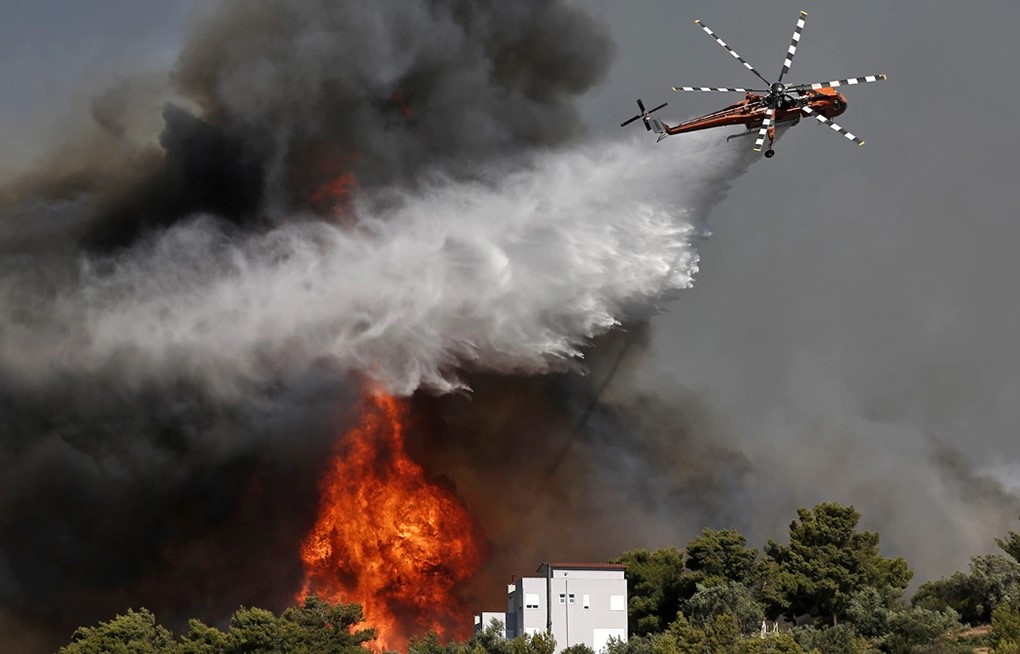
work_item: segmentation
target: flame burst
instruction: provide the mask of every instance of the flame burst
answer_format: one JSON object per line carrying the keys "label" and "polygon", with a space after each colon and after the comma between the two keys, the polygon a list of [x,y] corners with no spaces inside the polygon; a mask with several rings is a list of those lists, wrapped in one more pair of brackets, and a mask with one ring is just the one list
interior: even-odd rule
{"label": "flame burst", "polygon": [[472,629],[470,616],[454,593],[455,586],[471,577],[483,561],[478,527],[459,500],[448,490],[427,479],[423,469],[406,455],[404,438],[405,408],[396,398],[374,394],[365,403],[360,425],[344,435],[338,445],[338,454],[322,480],[319,512],[316,523],[303,542],[301,554],[305,572],[305,584],[297,599],[301,600],[311,592],[331,601],[358,602],[364,607],[366,623],[377,630],[376,646],[383,650],[403,649],[410,637],[434,630],[445,638],[468,638]]}

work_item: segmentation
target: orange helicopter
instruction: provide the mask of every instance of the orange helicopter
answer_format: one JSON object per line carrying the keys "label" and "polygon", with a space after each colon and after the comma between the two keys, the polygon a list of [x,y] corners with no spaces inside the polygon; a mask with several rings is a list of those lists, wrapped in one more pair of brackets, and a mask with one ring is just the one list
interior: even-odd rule
{"label": "orange helicopter", "polygon": [[718,111],[674,125],[667,124],[651,115],[669,104],[664,103],[648,111],[638,98],[639,114],[620,124],[621,128],[641,118],[647,130],[658,132],[658,142],[667,136],[724,126],[745,125],[749,133],[758,130],[753,151],[760,152],[767,137],[769,145],[763,156],[772,158],[777,125],[784,123],[796,124],[802,116],[810,116],[858,145],[863,145],[864,141],[835,123],[830,119],[843,113],[847,106],[846,98],[835,89],[842,86],[887,80],[886,74],[843,79],[820,83],[785,85],[782,80],[789,71],[805,25],[807,12],[801,10],[779,79],[771,83],[699,19],[694,21],[707,34],[752,73],[768,85],[764,90],[739,88],[680,86],[671,88],[675,92],[745,92],[744,100]]}

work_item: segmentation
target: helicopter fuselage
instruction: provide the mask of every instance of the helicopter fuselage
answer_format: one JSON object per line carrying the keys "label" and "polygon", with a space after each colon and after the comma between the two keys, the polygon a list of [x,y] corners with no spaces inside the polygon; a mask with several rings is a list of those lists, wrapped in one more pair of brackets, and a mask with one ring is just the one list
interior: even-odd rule
{"label": "helicopter fuselage", "polygon": [[[764,120],[767,109],[767,96],[748,93],[744,100],[718,111],[689,120],[676,125],[662,124],[665,134],[674,135],[718,127],[742,125],[751,130],[760,128]],[[823,88],[816,90],[807,90],[792,103],[788,99],[780,104],[776,111],[774,123],[792,122],[800,119],[803,115],[801,108],[807,106],[813,111],[830,119],[845,112],[847,105],[846,97],[832,88]]]}

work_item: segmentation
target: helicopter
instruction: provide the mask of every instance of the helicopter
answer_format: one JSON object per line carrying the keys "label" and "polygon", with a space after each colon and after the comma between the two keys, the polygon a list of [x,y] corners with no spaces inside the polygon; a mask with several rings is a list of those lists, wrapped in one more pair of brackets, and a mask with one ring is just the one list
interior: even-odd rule
{"label": "helicopter", "polygon": [[847,109],[847,99],[836,88],[886,80],[888,75],[883,74],[804,84],[784,84],[783,80],[789,71],[806,22],[807,12],[801,10],[778,80],[772,83],[698,18],[694,22],[717,43],[766,85],[766,89],[694,86],[673,86],[673,92],[729,93],[742,92],[745,96],[743,100],[716,111],[672,126],[651,115],[669,104],[664,103],[650,110],[638,99],[639,114],[621,123],[621,128],[641,118],[647,130],[657,132],[659,141],[669,136],[718,127],[742,125],[749,131],[737,136],[748,135],[758,130],[753,150],[760,153],[767,138],[768,146],[764,153],[765,158],[772,158],[775,154],[773,147],[776,136],[776,126],[782,124],[797,124],[803,116],[811,117],[859,146],[866,142],[831,120]]}

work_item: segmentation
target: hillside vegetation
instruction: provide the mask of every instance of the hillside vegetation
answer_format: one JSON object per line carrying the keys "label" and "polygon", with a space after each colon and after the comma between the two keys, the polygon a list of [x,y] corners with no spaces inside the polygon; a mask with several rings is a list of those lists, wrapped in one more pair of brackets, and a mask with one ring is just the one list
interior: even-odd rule
{"label": "hillside vegetation", "polygon": [[[798,510],[790,525],[787,544],[770,540],[761,551],[747,546],[746,538],[737,531],[706,529],[683,548],[627,551],[613,561],[628,564],[630,639],[626,642],[612,641],[604,654],[948,654],[961,653],[1020,654],[1020,534],[1013,532],[996,541],[1003,553],[972,557],[968,570],[921,584],[909,602],[902,596],[913,574],[905,559],[881,557],[878,533],[859,530],[860,513],[853,507],[832,502]],[[237,610],[225,632],[192,619],[185,634],[173,635],[147,609],[131,610],[97,626],[78,628],[60,654],[366,654],[372,647],[373,630],[362,628],[362,609],[354,604],[331,604],[310,596],[303,605],[287,609],[279,615],[256,607]],[[423,634],[409,642],[408,654],[552,654],[556,643],[546,633],[506,640],[495,623],[465,642],[443,642],[435,633]],[[573,646],[568,654],[593,654],[588,647]]]}

